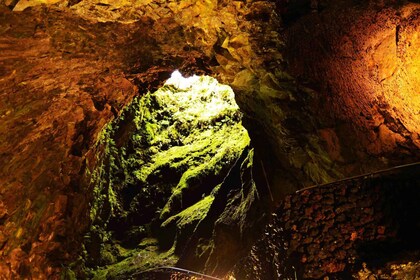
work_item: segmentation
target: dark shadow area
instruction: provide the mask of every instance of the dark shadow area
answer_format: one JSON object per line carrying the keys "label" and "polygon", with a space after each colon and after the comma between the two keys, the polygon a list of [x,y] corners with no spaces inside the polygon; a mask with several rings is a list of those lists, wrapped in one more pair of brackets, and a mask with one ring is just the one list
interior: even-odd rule
{"label": "dark shadow area", "polygon": [[396,231],[395,236],[385,236],[388,229],[378,229],[379,239],[361,243],[357,247],[357,251],[360,258],[359,263],[367,263],[369,267],[381,267],[390,262],[398,262],[402,263],[412,261],[416,261],[420,259],[420,208],[418,204],[420,200],[420,181],[417,174],[406,174],[406,178],[402,178],[399,182],[397,178],[389,178],[385,181],[378,183],[384,186],[381,190],[381,196],[383,196],[383,210],[384,219],[390,221]]}

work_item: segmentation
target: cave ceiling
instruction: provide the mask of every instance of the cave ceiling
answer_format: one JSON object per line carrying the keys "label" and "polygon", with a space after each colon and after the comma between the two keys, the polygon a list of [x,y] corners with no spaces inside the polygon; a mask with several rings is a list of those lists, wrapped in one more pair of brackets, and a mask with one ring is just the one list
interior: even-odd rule
{"label": "cave ceiling", "polygon": [[314,1],[316,5],[308,6],[305,1],[219,1],[215,0],[159,1],[146,0],[94,1],[29,0],[25,1],[0,0],[0,271],[9,278],[24,274],[37,278],[56,277],[60,271],[59,263],[74,258],[70,249],[80,243],[80,237],[89,223],[89,198],[85,193],[85,170],[95,162],[93,149],[103,128],[118,116],[134,97],[158,89],[177,68],[185,76],[207,74],[232,87],[255,151],[256,174],[262,175],[276,201],[297,189],[418,161],[420,154],[420,4],[409,1]]}

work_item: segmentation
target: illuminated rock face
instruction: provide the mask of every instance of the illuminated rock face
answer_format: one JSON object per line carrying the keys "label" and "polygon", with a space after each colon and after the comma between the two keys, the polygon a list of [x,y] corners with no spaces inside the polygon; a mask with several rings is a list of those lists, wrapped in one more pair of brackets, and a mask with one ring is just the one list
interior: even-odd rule
{"label": "illuminated rock face", "polygon": [[[253,161],[248,133],[241,124],[241,114],[235,101],[232,89],[207,76],[183,78],[177,70],[164,85],[156,91],[134,99],[123,111],[120,116],[103,130],[99,141],[95,148],[97,164],[85,175],[91,178],[89,188],[93,193],[90,214],[92,223],[84,239],[84,262],[91,271],[82,273],[80,266],[73,268],[80,276],[91,277],[96,274],[109,279],[126,278],[136,272],[165,265],[175,265],[188,247],[201,248],[200,252],[191,251],[191,259],[212,255],[215,246],[212,236],[215,224],[207,221],[218,220],[219,224],[229,219],[237,223],[246,222],[252,224],[245,211],[237,211],[236,217],[223,218],[224,209],[231,210],[224,192],[239,193],[244,197],[248,196],[247,187],[241,188],[246,179],[232,175],[232,170]],[[197,230],[204,226],[208,229],[208,236]],[[251,177],[247,182],[255,192],[255,185]],[[235,182],[237,189],[226,185],[229,180]],[[192,236],[200,236],[200,240],[192,245]],[[252,197],[247,201],[255,206],[256,197]],[[214,213],[215,204],[221,211]],[[149,255],[140,259],[137,255]],[[243,209],[252,210],[249,205]]]}
{"label": "illuminated rock face", "polygon": [[365,171],[375,169],[381,166],[397,165],[406,159],[418,159],[420,147],[419,142],[420,123],[419,106],[419,76],[420,56],[419,47],[420,17],[418,4],[409,4],[396,8],[366,3],[345,8],[333,7],[318,15],[308,16],[302,24],[297,24],[288,31],[288,47],[289,71],[303,82],[314,84],[320,95],[320,111],[328,111],[329,115],[323,113],[320,119],[322,128],[320,134],[327,144],[329,155],[339,162],[344,163],[356,160]]}
{"label": "illuminated rock face", "polygon": [[[280,200],[285,194],[302,187],[402,163],[418,160],[418,46],[418,5],[395,6],[392,0],[378,6],[374,1],[359,4],[354,1],[318,1],[318,7],[307,7],[308,1],[277,1],[278,7],[268,1],[94,1],[80,1],[59,2],[58,6],[36,7],[21,13],[11,13],[5,6],[0,6],[0,89],[0,184],[0,246],[2,250],[0,270],[6,278],[21,277],[50,278],[59,276],[61,263],[76,259],[76,248],[89,224],[89,181],[85,176],[86,167],[93,167],[97,164],[95,146],[102,128],[119,115],[135,95],[158,89],[176,68],[188,75],[208,73],[233,88],[255,151],[254,171],[260,196],[267,199],[271,190],[274,202]],[[235,240],[238,235],[228,230],[218,240]],[[0,1],[10,5],[14,1]]]}

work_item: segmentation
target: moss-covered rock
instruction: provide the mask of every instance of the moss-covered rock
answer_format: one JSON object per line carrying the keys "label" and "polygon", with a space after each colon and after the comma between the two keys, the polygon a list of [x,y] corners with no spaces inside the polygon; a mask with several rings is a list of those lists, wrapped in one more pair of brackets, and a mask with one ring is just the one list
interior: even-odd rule
{"label": "moss-covered rock", "polygon": [[[250,142],[247,132],[241,124],[241,114],[235,102],[233,91],[227,86],[221,85],[213,78],[195,76],[185,79],[176,71],[161,89],[137,98],[122,112],[120,117],[105,127],[98,142],[98,165],[91,173],[91,185],[94,191],[91,210],[92,227],[85,239],[86,263],[89,267],[104,266],[98,272],[97,277],[111,277],[110,275],[125,275],[155,265],[162,265],[165,259],[174,259],[193,233],[196,227],[205,217],[212,204],[218,188]],[[134,262],[131,253],[120,255],[121,248],[139,254],[148,253],[149,249],[143,248],[139,245],[143,238],[157,237],[159,242],[152,251],[157,261],[147,265],[151,258],[136,258]],[[126,271],[126,265],[131,267]]]}
{"label": "moss-covered rock", "polygon": [[91,270],[91,278],[96,280],[105,279],[126,279],[134,275],[140,271],[144,271],[151,268],[161,266],[174,266],[178,259],[174,253],[173,249],[165,251],[159,250],[159,245],[157,239],[146,239],[139,244],[136,249],[129,250],[124,259],[108,266],[100,268],[96,270]]}
{"label": "moss-covered rock", "polygon": [[245,149],[232,168],[224,180],[214,192],[214,200],[206,214],[198,223],[194,228],[194,232],[191,238],[187,240],[182,252],[179,264],[183,267],[188,267],[197,269],[211,275],[224,276],[229,269],[234,265],[237,260],[238,256],[242,256],[252,245],[254,240],[259,234],[266,220],[269,202],[265,199],[266,195],[264,188],[257,186],[254,180],[254,149]]}

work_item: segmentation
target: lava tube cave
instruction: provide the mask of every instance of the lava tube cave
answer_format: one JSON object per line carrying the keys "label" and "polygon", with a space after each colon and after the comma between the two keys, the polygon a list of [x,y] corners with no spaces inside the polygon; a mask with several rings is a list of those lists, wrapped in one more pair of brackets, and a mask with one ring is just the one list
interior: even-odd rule
{"label": "lava tube cave", "polygon": [[201,279],[206,280],[345,279],[420,279],[420,91],[420,4],[418,0],[168,0],[0,0],[0,279]]}

